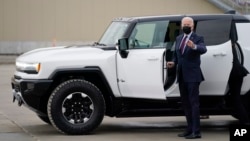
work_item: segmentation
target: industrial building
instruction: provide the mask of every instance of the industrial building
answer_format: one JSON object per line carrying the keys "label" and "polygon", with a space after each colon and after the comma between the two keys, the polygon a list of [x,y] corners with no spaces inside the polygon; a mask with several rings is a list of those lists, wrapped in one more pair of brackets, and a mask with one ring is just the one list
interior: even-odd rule
{"label": "industrial building", "polygon": [[144,16],[151,15],[188,14],[199,14],[224,13],[226,9],[217,5],[211,0],[0,0],[0,54],[20,54],[35,48],[65,45],[79,44],[97,41],[111,21],[113,19],[117,17]]}

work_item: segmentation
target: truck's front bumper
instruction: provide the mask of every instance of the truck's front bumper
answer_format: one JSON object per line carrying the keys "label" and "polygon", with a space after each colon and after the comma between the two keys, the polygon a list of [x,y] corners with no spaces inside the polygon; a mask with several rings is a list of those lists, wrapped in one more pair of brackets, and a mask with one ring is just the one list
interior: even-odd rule
{"label": "truck's front bumper", "polygon": [[20,106],[23,104],[40,115],[46,113],[46,108],[48,106],[43,103],[48,103],[44,101],[49,94],[49,89],[53,81],[51,80],[29,80],[25,79],[17,78],[14,76],[11,81],[13,97],[13,101],[18,101],[18,105]]}

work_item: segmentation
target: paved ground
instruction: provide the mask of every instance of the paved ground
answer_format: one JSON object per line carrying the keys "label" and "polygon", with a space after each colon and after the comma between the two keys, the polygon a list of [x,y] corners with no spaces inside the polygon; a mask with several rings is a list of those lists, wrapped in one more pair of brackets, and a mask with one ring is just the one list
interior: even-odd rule
{"label": "paved ground", "polygon": [[[10,80],[11,71],[10,73],[11,70],[13,75],[14,64],[13,66],[16,56],[14,55],[0,55],[0,141],[12,141],[16,140],[21,141],[32,141],[36,140],[35,137],[31,136],[28,132],[27,130],[26,130],[22,127],[13,119],[12,119],[9,114],[8,116],[6,111],[8,111],[14,114],[15,113],[10,106],[13,105],[11,101],[11,97],[8,93],[10,92],[9,88],[10,88]],[[15,117],[19,117],[18,113],[21,114],[23,113],[15,112],[17,113],[13,116]],[[11,67],[6,67],[9,66]]]}
{"label": "paved ground", "polygon": [[[0,141],[13,141],[15,140],[22,141],[77,141],[81,140],[88,141],[101,141],[105,140],[120,141],[151,141],[155,140],[160,141],[181,141],[185,139],[177,137],[177,134],[183,131],[185,124],[184,117],[166,117],[144,118],[115,118],[105,117],[103,122],[100,126],[94,133],[90,135],[80,136],[70,136],[62,134],[57,131],[51,126],[46,124],[39,119],[36,114],[29,110],[24,106],[20,107],[17,106],[17,103],[12,103],[12,98],[10,82],[11,77],[14,71],[14,65],[11,61],[15,60],[15,57],[8,56],[6,57],[0,56],[0,60],[4,58],[4,59],[9,61],[10,63],[6,62],[0,64]],[[236,122],[235,119],[230,116],[211,116],[210,119],[204,119],[201,121],[202,127],[202,134],[203,136],[202,141],[229,141],[229,131],[228,129],[229,125]]]}

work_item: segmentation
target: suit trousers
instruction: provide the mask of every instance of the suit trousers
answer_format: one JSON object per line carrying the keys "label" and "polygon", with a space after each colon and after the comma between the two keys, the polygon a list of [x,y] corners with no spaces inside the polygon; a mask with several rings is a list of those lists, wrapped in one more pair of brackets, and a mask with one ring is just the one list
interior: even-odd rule
{"label": "suit trousers", "polygon": [[179,86],[181,98],[182,104],[185,114],[187,123],[187,127],[186,131],[198,134],[200,133],[200,110],[199,105],[200,107],[199,96],[199,88],[200,82],[184,82],[181,78],[179,81]]}

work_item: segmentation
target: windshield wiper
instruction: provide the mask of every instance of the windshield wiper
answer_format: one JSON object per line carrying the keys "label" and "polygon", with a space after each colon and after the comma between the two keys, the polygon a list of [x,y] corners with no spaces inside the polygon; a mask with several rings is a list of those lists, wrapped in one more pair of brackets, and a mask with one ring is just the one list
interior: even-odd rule
{"label": "windshield wiper", "polygon": [[101,46],[105,46],[107,45],[102,43],[96,42],[94,42],[94,46],[98,45]]}
{"label": "windshield wiper", "polygon": [[91,46],[93,44],[81,44],[77,45],[69,45],[64,48],[67,48],[76,47],[80,47]]}

